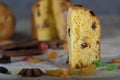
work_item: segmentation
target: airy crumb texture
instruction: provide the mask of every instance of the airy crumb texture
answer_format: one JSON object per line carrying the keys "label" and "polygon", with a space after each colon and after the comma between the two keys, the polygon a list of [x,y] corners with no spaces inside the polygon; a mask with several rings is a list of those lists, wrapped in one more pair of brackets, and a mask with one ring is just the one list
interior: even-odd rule
{"label": "airy crumb texture", "polygon": [[66,21],[67,21],[66,19],[69,6],[73,6],[72,5],[68,0],[39,0],[35,2],[32,8],[32,32],[33,38],[37,38],[38,40],[42,41],[46,40],[45,41],[49,40],[58,39],[65,41],[66,41],[66,34],[65,30],[66,26]]}
{"label": "airy crumb texture", "polygon": [[67,38],[68,46],[69,56],[68,54],[69,58],[69,64],[70,68],[80,68],[85,67],[90,64],[94,62],[92,61],[99,60],[100,58],[100,35],[101,31],[100,27],[100,23],[98,19],[95,15],[94,12],[88,9],[82,7],[78,7],[79,6],[75,7],[70,7],[68,12],[67,21]]}
{"label": "airy crumb texture", "polygon": [[52,6],[52,4],[51,0],[37,0],[39,1],[35,2],[32,8],[32,33],[33,37],[38,39],[40,41],[47,41],[55,39],[59,38],[58,37],[57,30],[56,29],[55,22],[53,14],[51,4]]}
{"label": "airy crumb texture", "polygon": [[58,36],[59,34],[60,39],[65,41],[66,39],[66,35],[65,31],[66,25],[67,21],[66,23],[67,19],[66,21],[68,9],[71,5],[72,7],[72,5],[69,1],[65,0],[52,0],[52,6],[54,17],[55,17],[56,27],[58,31]]}

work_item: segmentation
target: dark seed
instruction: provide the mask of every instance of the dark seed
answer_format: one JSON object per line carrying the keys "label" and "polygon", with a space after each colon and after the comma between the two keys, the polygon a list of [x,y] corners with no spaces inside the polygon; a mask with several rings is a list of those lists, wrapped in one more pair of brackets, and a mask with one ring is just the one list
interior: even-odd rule
{"label": "dark seed", "polygon": [[96,28],[96,26],[95,21],[92,25],[92,29],[95,30]]}
{"label": "dark seed", "polygon": [[95,13],[94,12],[90,10],[91,15],[94,16],[95,16]]}
{"label": "dark seed", "polygon": [[70,27],[68,30],[68,34],[70,37]]}
{"label": "dark seed", "polygon": [[89,46],[88,45],[87,43],[83,43],[82,45],[81,43],[81,46],[83,49]]}

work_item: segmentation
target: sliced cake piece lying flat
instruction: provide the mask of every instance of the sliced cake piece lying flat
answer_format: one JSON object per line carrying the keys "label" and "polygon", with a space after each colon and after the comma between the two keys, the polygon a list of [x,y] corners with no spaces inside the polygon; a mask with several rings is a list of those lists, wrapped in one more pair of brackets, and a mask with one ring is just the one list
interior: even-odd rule
{"label": "sliced cake piece lying flat", "polygon": [[88,9],[81,7],[75,6],[77,7],[70,7],[68,11],[67,20],[67,36],[68,48],[69,64],[70,68],[82,68],[88,66],[88,65],[93,63],[93,61],[101,59],[100,58],[100,34],[101,32],[100,23],[98,19],[92,11]]}

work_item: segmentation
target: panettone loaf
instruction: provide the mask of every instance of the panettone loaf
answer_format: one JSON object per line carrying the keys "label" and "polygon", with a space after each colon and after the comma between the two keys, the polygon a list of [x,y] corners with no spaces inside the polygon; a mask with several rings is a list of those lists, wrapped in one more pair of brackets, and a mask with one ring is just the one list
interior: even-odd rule
{"label": "panettone loaf", "polygon": [[67,0],[37,0],[34,4],[32,8],[32,34],[33,38],[35,38],[41,41],[41,40],[44,41],[58,39],[64,40],[64,41],[66,40],[65,35],[66,20],[68,8],[73,5]]}
{"label": "panettone loaf", "polygon": [[88,66],[88,65],[93,63],[93,61],[101,59],[100,58],[100,34],[101,32],[100,23],[98,19],[94,13],[90,10],[86,8],[76,6],[74,7],[70,7],[68,12],[67,21],[67,36],[68,48],[69,64],[70,68],[82,68]]}
{"label": "panettone loaf", "polygon": [[46,41],[56,39],[58,38],[57,31],[55,25],[55,23],[54,16],[53,16],[51,4],[52,4],[51,0],[37,0],[34,4],[32,8],[32,27],[33,37],[38,39],[40,41]]}
{"label": "panettone loaf", "polygon": [[7,40],[8,40],[13,36],[15,28],[15,19],[12,12],[6,4],[0,2],[0,42]]}

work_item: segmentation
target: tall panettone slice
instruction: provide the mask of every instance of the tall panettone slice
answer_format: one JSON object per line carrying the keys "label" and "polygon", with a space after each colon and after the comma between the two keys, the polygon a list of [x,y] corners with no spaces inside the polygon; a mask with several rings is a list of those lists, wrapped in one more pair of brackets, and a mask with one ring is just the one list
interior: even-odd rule
{"label": "tall panettone slice", "polygon": [[55,22],[55,20],[53,14],[51,4],[52,4],[51,0],[37,0],[34,4],[32,8],[32,33],[34,38],[36,38],[40,41],[46,41],[51,40],[59,38],[58,37],[57,31],[55,25],[56,27]]}
{"label": "tall panettone slice", "polygon": [[98,19],[92,11],[88,9],[81,7],[75,6],[77,7],[70,7],[68,12],[67,21],[67,36],[68,48],[69,64],[70,68],[82,68],[88,66],[88,65],[93,63],[93,61],[98,60],[100,60],[100,34],[101,32],[100,23]]}
{"label": "tall panettone slice", "polygon": [[71,5],[72,7],[72,4],[67,0],[52,0],[53,13],[55,17],[56,27],[58,31],[58,34],[60,39],[65,41],[66,39],[65,26],[66,28],[67,19],[66,21],[68,9]]}

